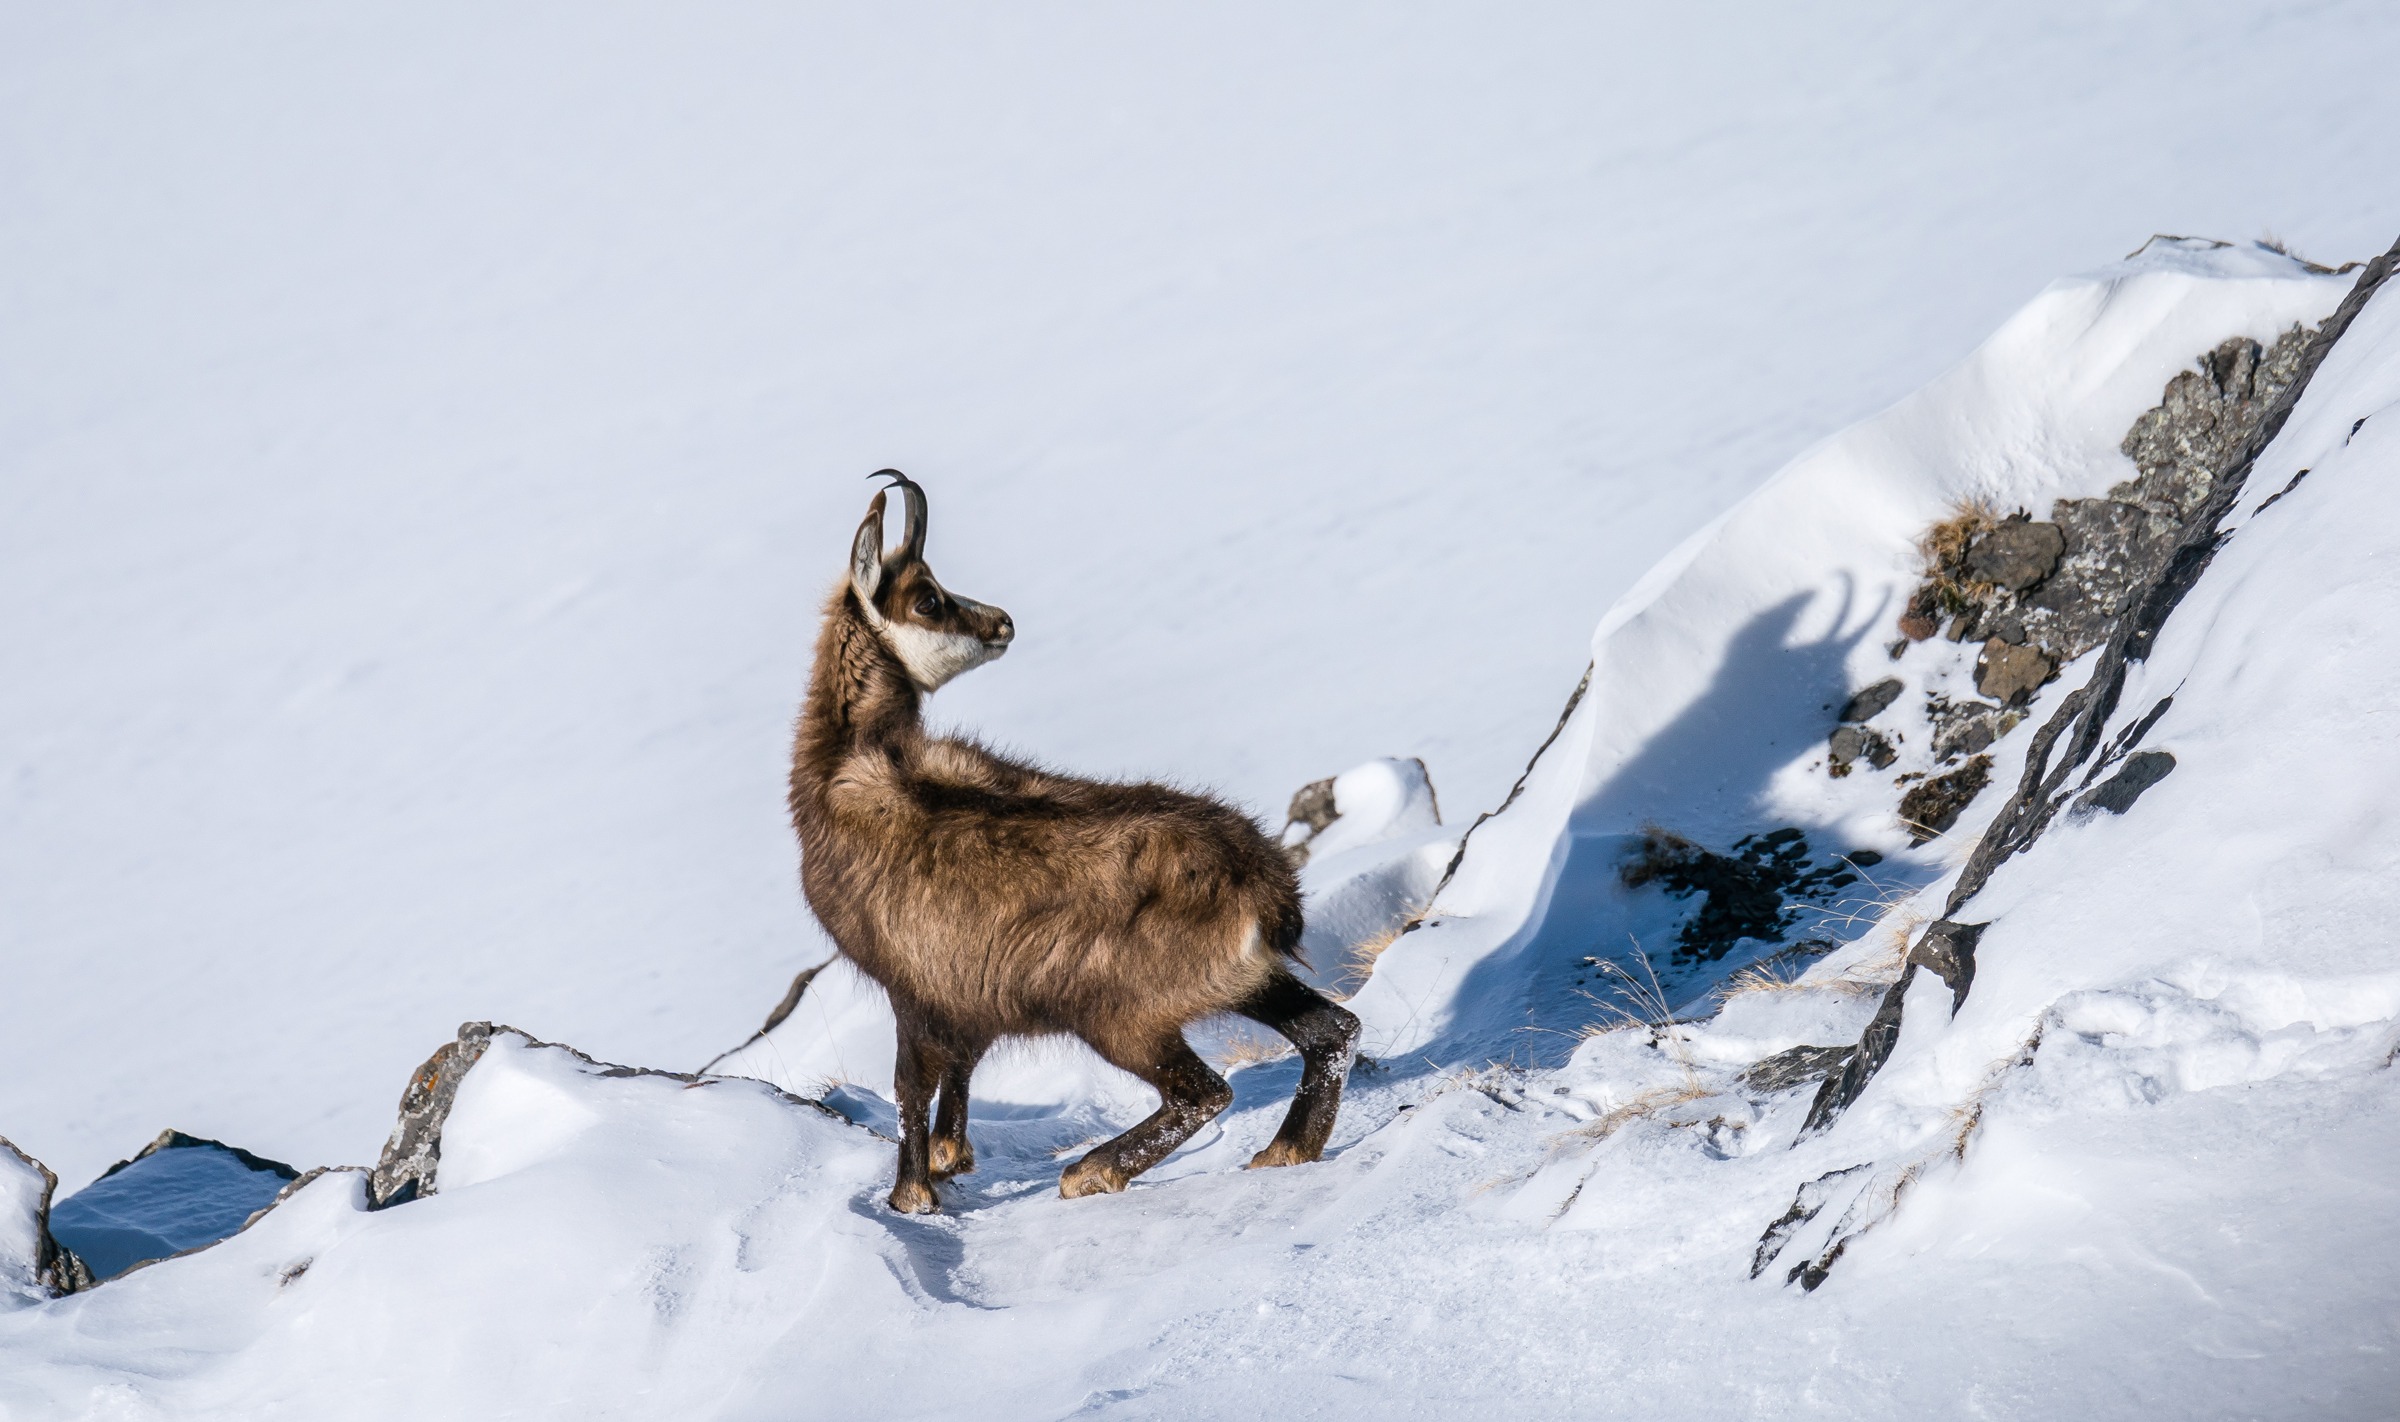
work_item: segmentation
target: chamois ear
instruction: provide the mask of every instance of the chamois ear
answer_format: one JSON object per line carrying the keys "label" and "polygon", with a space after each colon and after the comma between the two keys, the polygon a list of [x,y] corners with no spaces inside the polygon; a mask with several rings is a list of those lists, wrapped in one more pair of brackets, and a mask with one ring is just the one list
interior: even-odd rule
{"label": "chamois ear", "polygon": [[883,492],[877,492],[855,536],[850,561],[850,578],[852,587],[869,621],[880,626],[883,619],[874,599],[882,578],[883,564],[882,546],[886,500]]}

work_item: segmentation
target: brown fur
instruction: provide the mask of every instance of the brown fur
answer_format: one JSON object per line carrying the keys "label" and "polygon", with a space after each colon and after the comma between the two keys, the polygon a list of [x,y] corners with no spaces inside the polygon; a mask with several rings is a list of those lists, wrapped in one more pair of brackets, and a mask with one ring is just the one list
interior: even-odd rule
{"label": "brown fur", "polygon": [[[888,991],[901,1029],[896,1084],[904,1134],[894,1208],[932,1209],[931,1179],[973,1167],[965,1131],[967,1081],[975,1062],[997,1037],[1072,1034],[1161,1091],[1161,1111],[1068,1170],[1064,1192],[1121,1189],[1229,1102],[1230,1090],[1183,1043],[1182,1028],[1213,1013],[1244,1012],[1294,1037],[1312,1066],[1283,1133],[1254,1164],[1316,1159],[1330,1130],[1357,1022],[1289,975],[1303,925],[1297,880],[1285,856],[1249,818],[1221,802],[1163,786],[1072,779],[1004,758],[969,740],[927,735],[920,717],[924,688],[895,646],[912,634],[975,638],[994,656],[1014,634],[1006,612],[943,591],[922,559],[922,494],[911,492],[911,533],[898,554],[874,568],[885,499],[878,493],[855,545],[861,562],[828,601],[794,749],[789,798],[808,901],[844,956]],[[937,1086],[943,1099],[928,1140],[925,1111]],[[872,594],[862,597],[860,567],[874,577]]]}

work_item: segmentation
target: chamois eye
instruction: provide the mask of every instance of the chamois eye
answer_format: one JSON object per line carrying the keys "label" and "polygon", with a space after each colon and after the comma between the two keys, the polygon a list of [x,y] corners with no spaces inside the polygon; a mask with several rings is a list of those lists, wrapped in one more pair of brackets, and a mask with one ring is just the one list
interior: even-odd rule
{"label": "chamois eye", "polygon": [[917,616],[929,618],[934,616],[941,610],[941,600],[937,595],[928,593],[921,596],[913,606]]}

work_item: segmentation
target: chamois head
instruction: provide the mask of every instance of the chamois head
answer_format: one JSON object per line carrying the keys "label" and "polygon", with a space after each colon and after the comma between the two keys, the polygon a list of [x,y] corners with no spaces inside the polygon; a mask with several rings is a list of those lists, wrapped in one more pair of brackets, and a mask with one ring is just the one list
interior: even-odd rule
{"label": "chamois head", "polygon": [[901,545],[887,555],[882,544],[887,491],[878,491],[856,534],[850,560],[850,587],[865,617],[919,688],[930,693],[961,673],[1001,656],[1014,638],[1013,622],[1003,609],[960,596],[943,588],[924,560],[927,502],[921,488],[897,470],[886,469],[871,477],[887,478],[903,493],[907,521]]}

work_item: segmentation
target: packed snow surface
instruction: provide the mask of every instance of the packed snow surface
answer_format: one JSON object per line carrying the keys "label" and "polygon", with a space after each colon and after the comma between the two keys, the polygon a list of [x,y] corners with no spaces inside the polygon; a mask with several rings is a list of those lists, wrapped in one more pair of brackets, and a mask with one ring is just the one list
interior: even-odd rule
{"label": "packed snow surface", "polygon": [[[1879,644],[1908,577],[1911,531],[1964,495],[2040,504],[2121,478],[2111,440],[2196,350],[2321,319],[2348,285],[2273,254],[2170,244],[2041,295],[1954,372],[1805,456],[1689,544],[1601,623],[1591,684],[1507,811],[1483,823],[1423,925],[1381,952],[1354,999],[1373,1043],[1324,1163],[1248,1173],[1297,1078],[1289,1057],[1238,1065],[1236,1107],[1122,1196],[1060,1201],[1059,1163],[1148,1108],[1075,1050],[1045,1047],[1003,1065],[973,1126],[982,1169],[943,1187],[947,1214],[915,1220],[882,1209],[892,1160],[873,994],[825,974],[790,1019],[730,1064],[822,1100],[747,1079],[629,1072],[504,1032],[463,1079],[443,1132],[438,1194],[369,1212],[358,1171],[317,1175],[231,1240],[74,1296],[0,1313],[0,1403],[14,1415],[951,1417],[1453,1416],[1501,1405],[1523,1416],[2373,1416],[2400,1384],[2400,975],[2382,931],[2400,896],[2400,746],[2377,728],[2398,687],[2381,648],[2400,619],[2400,573],[2385,532],[2400,513],[2400,293],[2371,301],[2260,465],[2232,538],[2132,679],[2120,717],[2175,696],[2147,737],[2176,767],[2126,812],[2074,816],[2004,868],[1974,906],[1991,924],[1963,1011],[1930,973],[1917,978],[1890,1064],[1831,1131],[1799,1137],[1810,1085],[1764,1076],[1770,1057],[1854,1040],[1976,826],[1913,847],[1791,727],[1824,729],[1846,688],[1894,666],[1936,685],[1957,643]],[[1716,998],[1563,1024],[1558,934],[1643,929],[1643,896],[1583,841],[1624,834],[1610,791],[1652,744],[1683,738],[1690,756],[1749,755],[1755,775],[1653,775],[1650,813],[1713,834],[1792,819],[1855,848],[1884,844],[1894,887],[1806,974],[1732,979]],[[1409,866],[1446,843],[1398,762],[1372,762],[1335,782],[1359,818],[1309,888],[1319,900],[1352,884],[1365,857]],[[809,1051],[862,1054],[849,1076],[797,1070]],[[1664,656],[1662,623],[1700,655]]]}
{"label": "packed snow surface", "polygon": [[77,1185],[169,1126],[301,1164],[363,1160],[383,1136],[394,1085],[465,1017],[508,1020],[611,1059],[691,1069],[745,1036],[824,943],[799,903],[780,780],[811,633],[875,468],[897,464],[932,490],[932,559],[949,582],[1016,615],[1016,648],[939,700],[940,718],[1064,768],[1217,787],[1273,820],[1299,785],[1382,756],[1424,756],[1453,821],[1495,806],[1579,677],[1591,624],[1635,578],[1800,450],[1926,384],[2047,284],[2168,232],[2282,236],[2324,261],[2381,250],[2400,217],[2387,183],[2400,17],[2382,3],[1983,6],[1222,5],[1182,13],[1100,6],[661,6],[429,3],[341,8],[0,5],[0,948],[0,1128]]}
{"label": "packed snow surface", "polygon": [[[2400,894],[2400,670],[2400,292],[2371,301],[2257,469],[2224,548],[2133,676],[2116,717],[2175,763],[2128,811],[2070,816],[1990,881],[1972,994],[1917,976],[1889,1064],[1830,1131],[1799,1138],[1814,1082],[1789,1062],[1855,1040],[2022,761],[2026,729],[1993,744],[1993,789],[1920,845],[1893,816],[1903,778],[1933,770],[1924,697],[1972,690],[1974,649],[1938,637],[1893,649],[1923,530],[1968,499],[2035,513],[2129,477],[2123,432],[2202,351],[2321,320],[2351,283],[2263,248],[2169,241],[2063,282],[2156,228],[2247,234],[2269,219],[2313,255],[2364,255],[2400,224],[2380,190],[2400,24],[2365,5],[2274,17],[2200,4],[2156,11],[1353,14],[926,11],[913,28],[859,11],[181,13],[9,12],[0,79],[8,112],[0,621],[9,815],[0,819],[0,1131],[76,1185],[168,1123],[312,1166],[369,1161],[406,1075],[462,1016],[515,1020],[458,1085],[432,1196],[370,1211],[358,1170],[317,1173],[224,1242],[55,1300],[33,1278],[41,1170],[0,1148],[0,1417],[1098,1417],[2383,1416],[2400,1390],[2400,973],[2387,934]],[[826,955],[797,904],[778,781],[815,609],[879,464],[925,479],[942,576],[1017,616],[1021,646],[935,700],[937,717],[1073,768],[1216,784],[1265,813],[1327,774],[1342,812],[1310,852],[1311,970],[1365,1019],[1368,1050],[1323,1163],[1247,1173],[1293,1090],[1298,1063],[1221,1023],[1194,1034],[1236,1086],[1236,1106],[1121,1196],[1058,1200],[1059,1166],[1150,1108],[1146,1092],[1070,1043],[1016,1048],[978,1073],[977,1173],[946,1184],[941,1217],[890,1215],[889,1013],[838,965],[772,1031],[741,1041],[794,972]],[[1693,905],[1624,872],[1656,832],[1716,849],[1790,828],[1828,889],[1783,936],[1696,958],[1677,945]],[[1828,774],[1834,708],[1887,675],[1905,680],[1892,765]],[[2026,709],[2038,725],[2089,669],[2073,664]]]}

